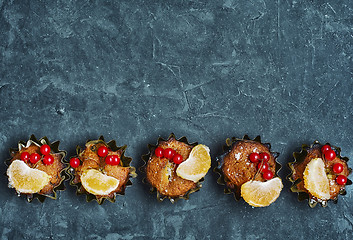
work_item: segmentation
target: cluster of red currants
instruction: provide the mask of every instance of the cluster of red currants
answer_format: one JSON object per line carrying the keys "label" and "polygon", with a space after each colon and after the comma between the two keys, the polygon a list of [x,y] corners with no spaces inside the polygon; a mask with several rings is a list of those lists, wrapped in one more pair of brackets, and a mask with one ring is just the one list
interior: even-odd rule
{"label": "cluster of red currants", "polygon": [[[105,146],[100,146],[97,151],[98,156],[104,158],[105,156],[105,163],[108,165],[119,165],[120,161],[120,159],[119,155],[114,154],[112,155],[108,155],[109,149]],[[81,163],[79,158],[78,157],[74,157],[70,159],[70,166],[74,168],[77,168],[80,164]]]}
{"label": "cluster of red currants", "polygon": [[[20,159],[25,162],[26,162],[30,161],[33,165],[42,159],[43,163],[46,165],[50,165],[54,162],[54,158],[51,154],[50,156],[51,149],[49,145],[45,144],[40,147],[40,152],[42,155],[41,155],[38,153],[34,153],[30,154],[27,152],[22,152],[20,156]],[[44,155],[43,159],[42,156],[43,155]]]}
{"label": "cluster of red currants", "polygon": [[[331,161],[335,159],[336,158],[336,154],[334,150],[328,145],[324,145],[321,149],[321,151],[327,161]],[[343,165],[340,163],[335,163],[332,168],[332,171],[336,174],[340,174],[343,170]],[[343,175],[338,175],[336,178],[336,180],[337,184],[341,185],[345,185],[347,182],[347,177],[346,177]]]}
{"label": "cluster of red currants", "polygon": [[269,170],[269,167],[268,162],[270,158],[270,156],[268,153],[264,152],[260,153],[251,153],[249,156],[249,160],[253,163],[258,163],[257,166],[257,168],[261,170],[262,175],[265,180],[269,180],[273,178],[274,175],[272,171]]}
{"label": "cluster of red currants", "polygon": [[181,164],[179,163],[183,162],[183,157],[179,154],[173,149],[172,148],[168,148],[164,149],[160,147],[157,147],[155,150],[155,155],[160,158],[162,158],[164,157],[172,161],[176,164]]}

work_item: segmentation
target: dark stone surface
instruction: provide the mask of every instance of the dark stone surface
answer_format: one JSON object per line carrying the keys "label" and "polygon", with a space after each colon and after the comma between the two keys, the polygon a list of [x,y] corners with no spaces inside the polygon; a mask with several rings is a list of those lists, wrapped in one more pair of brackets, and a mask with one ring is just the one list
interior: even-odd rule
{"label": "dark stone surface", "polygon": [[[260,134],[264,141],[271,142],[273,150],[281,153],[279,160],[284,167],[279,174],[283,179],[290,172],[285,166],[292,158],[292,152],[299,150],[302,143],[311,144],[315,139],[342,147],[344,156],[353,157],[352,123],[353,65],[353,1],[263,0],[244,1],[226,0],[205,2],[191,1],[0,1],[0,119],[0,153],[3,160],[9,157],[8,149],[33,134],[38,137],[47,136],[51,141],[60,140],[62,149],[73,155],[76,147],[103,134],[107,140],[116,139],[119,145],[128,144],[127,155],[133,157],[133,166],[142,166],[141,155],[147,152],[147,144],[156,142],[158,136],[167,137],[171,132],[210,146],[213,159],[219,154],[227,137],[249,135],[253,137]],[[114,204],[107,202],[100,206],[96,202],[86,203],[83,196],[77,197],[72,187],[61,193],[58,200],[47,199],[43,205],[36,201],[30,204],[7,188],[7,179],[3,174],[0,183],[0,239],[256,239],[307,239],[352,239],[353,231],[352,187],[348,187],[348,194],[326,208],[318,207],[310,209],[306,202],[298,202],[296,194],[289,192],[290,183],[284,180],[285,187],[277,201],[267,208],[252,208],[243,201],[236,202],[231,195],[224,195],[222,186],[216,184],[217,175],[210,170],[202,188],[187,201],[182,200],[173,205],[167,201],[159,203],[142,182],[142,175],[133,180],[134,185]],[[7,167],[0,165],[1,174],[5,173]]]}

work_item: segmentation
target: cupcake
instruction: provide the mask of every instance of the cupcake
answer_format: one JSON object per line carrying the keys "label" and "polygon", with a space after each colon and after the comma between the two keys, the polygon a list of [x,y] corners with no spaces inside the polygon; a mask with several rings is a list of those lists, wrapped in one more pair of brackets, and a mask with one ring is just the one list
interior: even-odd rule
{"label": "cupcake", "polygon": [[204,145],[196,143],[188,143],[187,138],[183,137],[179,139],[176,139],[175,135],[171,134],[167,140],[159,138],[156,146],[150,145],[149,146],[150,153],[141,157],[145,161],[145,165],[142,168],[146,175],[145,182],[151,185],[151,191],[157,191],[157,199],[161,201],[167,198],[173,203],[180,198],[188,199],[190,193],[198,191],[203,186],[201,184],[211,165],[211,160],[208,147]]}
{"label": "cupcake", "polygon": [[57,197],[56,191],[65,189],[63,182],[65,178],[65,172],[66,164],[64,163],[64,159],[66,152],[58,149],[59,141],[51,143],[45,136],[38,141],[33,134],[27,142],[20,141],[18,144],[18,149],[10,149],[11,158],[5,162],[8,167],[6,172],[9,180],[9,188],[14,188],[19,196],[22,194],[27,196],[27,200],[30,202],[35,198],[42,202],[48,197],[54,199],[58,198]]}
{"label": "cupcake", "polygon": [[225,185],[225,193],[233,193],[237,201],[242,197],[248,204],[254,207],[264,207],[269,205],[275,201],[279,196],[283,186],[282,182],[278,175],[278,172],[281,167],[279,163],[276,160],[280,153],[272,152],[270,151],[271,147],[269,143],[262,143],[259,135],[254,140],[250,140],[246,134],[243,139],[231,138],[226,140],[226,146],[224,146],[224,154],[217,158],[218,165],[214,170],[221,175],[217,182],[220,184]]}
{"label": "cupcake", "polygon": [[287,178],[292,182],[291,192],[298,192],[298,199],[301,201],[308,198],[309,207],[315,207],[318,202],[324,207],[327,207],[327,202],[331,200],[336,204],[339,195],[345,195],[346,193],[345,186],[353,183],[348,179],[348,175],[353,171],[347,166],[348,158],[340,156],[341,149],[337,147],[331,146],[328,142],[324,145],[320,144],[317,140],[311,146],[303,145],[301,152],[293,152],[294,162],[289,163],[288,165],[292,172]]}
{"label": "cupcake", "polygon": [[98,140],[88,141],[87,142],[84,149],[77,147],[77,156],[71,157],[70,162],[71,167],[68,172],[72,176],[71,179],[70,184],[77,187],[77,195],[86,194],[88,201],[96,200],[100,204],[104,203],[105,198],[114,203],[117,194],[124,195],[126,186],[131,185],[130,177],[136,177],[135,168],[130,166],[131,158],[124,156],[125,150],[127,146],[117,147],[114,139],[106,144],[102,135]]}

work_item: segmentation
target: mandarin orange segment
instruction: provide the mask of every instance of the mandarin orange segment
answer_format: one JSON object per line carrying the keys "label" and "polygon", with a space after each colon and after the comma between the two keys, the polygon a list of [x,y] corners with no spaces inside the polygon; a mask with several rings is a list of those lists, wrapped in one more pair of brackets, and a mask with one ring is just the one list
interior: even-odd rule
{"label": "mandarin orange segment", "polygon": [[83,187],[90,193],[96,195],[107,195],[113,191],[117,188],[119,184],[119,180],[113,177],[108,176],[99,171],[95,169],[87,169],[89,170],[83,172],[81,176],[81,182]]}
{"label": "mandarin orange segment", "polygon": [[50,178],[48,174],[43,171],[36,169],[31,168],[24,162],[20,160],[14,160],[10,165],[7,171],[7,174],[9,178],[9,182],[10,186],[14,187],[18,192],[25,193],[36,193],[40,191],[45,186],[49,183]]}
{"label": "mandarin orange segment", "polygon": [[176,172],[179,177],[196,182],[197,182],[206,175],[208,171],[211,166],[211,162],[210,151],[208,147],[204,145],[200,144],[196,146],[195,146],[190,153],[189,157],[177,167]]}
{"label": "mandarin orange segment", "polygon": [[277,177],[265,182],[257,181],[249,181],[245,183],[241,186],[241,195],[246,202],[250,205],[254,207],[263,207],[268,206],[272,203],[278,198],[283,187],[283,186],[282,182],[280,178]]}
{"label": "mandarin orange segment", "polygon": [[326,200],[330,198],[330,190],[329,181],[326,174],[325,169],[325,165],[322,159],[320,158],[315,158],[310,161],[307,165],[305,169],[303,174],[304,180],[304,186],[311,194],[317,198],[322,200]]}

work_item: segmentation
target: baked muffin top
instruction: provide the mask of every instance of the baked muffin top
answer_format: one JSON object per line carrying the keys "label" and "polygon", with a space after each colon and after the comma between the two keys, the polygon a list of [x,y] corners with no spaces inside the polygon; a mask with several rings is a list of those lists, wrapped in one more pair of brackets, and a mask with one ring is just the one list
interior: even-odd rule
{"label": "baked muffin top", "polygon": [[[176,173],[177,164],[165,157],[160,157],[156,156],[155,152],[152,152],[148,161],[146,165],[146,180],[162,195],[175,198],[175,197],[179,197],[184,195],[196,187],[196,183],[192,181],[181,178]],[[187,159],[193,147],[193,146],[183,142],[179,141],[174,138],[170,138],[166,141],[161,141],[157,147],[164,149],[170,148],[174,150],[181,155],[184,160]]]}
{"label": "baked muffin top", "polygon": [[[309,195],[309,198],[314,200],[320,202],[324,200],[336,200],[338,196],[341,192],[345,190],[345,184],[339,184],[337,177],[341,174],[346,180],[350,172],[347,162],[338,155],[334,154],[330,160],[326,159],[324,154],[321,149],[324,146],[319,144],[315,144],[311,147],[306,149],[306,154],[302,161],[295,162],[291,165],[292,173],[291,178],[293,182],[297,181],[296,186],[296,191],[305,192]],[[329,199],[321,199],[314,194],[305,186],[304,182],[304,173],[309,163],[314,160],[320,160],[323,164],[324,170],[328,179],[329,195]],[[337,171],[336,169],[337,167],[341,168]]]}
{"label": "baked muffin top", "polygon": [[221,169],[223,173],[227,186],[237,192],[241,191],[240,190],[240,186],[245,183],[251,180],[266,181],[262,174],[258,171],[259,164],[261,164],[261,161],[253,162],[249,160],[251,153],[259,153],[257,154],[265,153],[269,155],[269,158],[267,162],[268,170],[275,174],[276,167],[275,156],[270,152],[269,147],[259,142],[251,140],[241,140],[235,142],[232,146],[230,151],[225,155],[223,159],[223,163]]}

